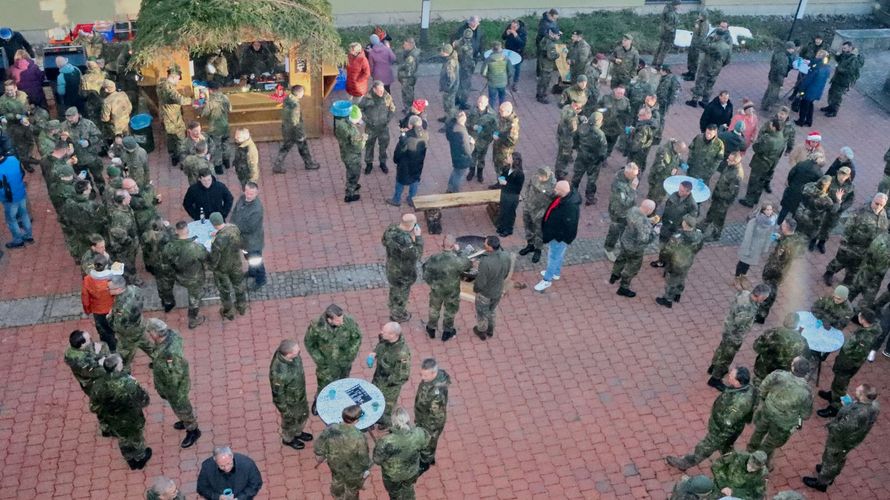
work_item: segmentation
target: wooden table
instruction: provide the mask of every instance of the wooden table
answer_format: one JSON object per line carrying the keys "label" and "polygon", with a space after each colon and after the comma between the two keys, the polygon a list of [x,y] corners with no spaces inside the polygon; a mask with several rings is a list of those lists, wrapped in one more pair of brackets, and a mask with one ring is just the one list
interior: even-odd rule
{"label": "wooden table", "polygon": [[412,199],[415,209],[423,212],[427,223],[427,230],[429,234],[441,234],[442,230],[441,219],[441,209],[481,205],[486,205],[487,212],[493,223],[496,221],[499,209],[500,190],[492,190],[472,191],[464,192],[416,196]]}

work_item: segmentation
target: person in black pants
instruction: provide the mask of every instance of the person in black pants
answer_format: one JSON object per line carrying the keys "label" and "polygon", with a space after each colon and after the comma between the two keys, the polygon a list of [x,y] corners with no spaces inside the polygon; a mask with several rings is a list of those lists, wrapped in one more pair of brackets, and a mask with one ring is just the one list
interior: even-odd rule
{"label": "person in black pants", "polygon": [[511,235],[513,233],[516,211],[519,201],[521,191],[524,184],[524,174],[522,168],[522,158],[520,153],[513,152],[507,171],[497,180],[501,186],[500,201],[500,208],[497,223],[497,232],[499,236],[504,237]]}
{"label": "person in black pants", "polygon": [[825,162],[824,154],[817,151],[808,155],[806,159],[793,166],[789,172],[787,178],[786,187],[783,193],[780,204],[781,208],[777,220],[777,224],[781,224],[789,214],[793,216],[802,200],[802,191],[804,186],[808,183],[817,181],[822,175],[821,170]]}

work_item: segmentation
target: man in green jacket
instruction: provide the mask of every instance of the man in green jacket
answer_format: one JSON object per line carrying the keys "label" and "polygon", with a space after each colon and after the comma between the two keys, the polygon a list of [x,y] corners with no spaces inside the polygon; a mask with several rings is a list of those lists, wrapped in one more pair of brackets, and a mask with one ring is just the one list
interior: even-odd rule
{"label": "man in green jacket", "polygon": [[411,425],[407,409],[400,407],[393,412],[391,429],[390,433],[377,441],[374,448],[373,459],[374,463],[380,465],[383,473],[383,483],[391,498],[401,500],[411,500],[415,499],[414,485],[421,472],[420,465],[421,452],[429,446],[430,434],[425,429]]}
{"label": "man in green jacket", "polygon": [[455,241],[453,236],[449,235],[443,241],[443,251],[430,257],[422,266],[422,277],[430,286],[429,309],[428,321],[426,327],[426,332],[430,338],[434,338],[438,327],[440,312],[444,307],[442,342],[447,341],[454,337],[457,333],[454,327],[454,319],[459,309],[461,275],[473,268],[470,259],[460,253],[460,247]]}
{"label": "man in green jacket", "polygon": [[316,364],[316,373],[317,385],[316,394],[312,406],[312,414],[317,415],[315,400],[322,389],[333,381],[348,377],[357,354],[361,343],[362,334],[355,320],[350,316],[345,314],[342,308],[335,304],[331,304],[325,310],[322,316],[312,322],[307,329],[304,342],[307,351]]}
{"label": "man in green jacket", "polygon": [[829,406],[816,412],[820,417],[829,418],[837,415],[842,405],[841,399],[846,395],[850,381],[856,374],[865,362],[876,340],[881,334],[881,326],[877,319],[876,313],[869,309],[864,309],[858,313],[858,322],[861,326],[848,337],[835,360],[832,370],[834,374],[830,391],[818,390],[819,398],[829,401]]}
{"label": "man in green jacket", "polygon": [[160,397],[168,402],[179,420],[174,424],[173,428],[187,431],[186,435],[181,444],[181,448],[189,448],[200,438],[201,434],[189,397],[190,383],[189,364],[184,355],[181,336],[177,331],[170,328],[162,321],[156,318],[150,318],[146,323],[146,330],[154,346],[152,353],[152,369],[155,387]]}
{"label": "man in green jacket", "polygon": [[145,420],[143,410],[149,403],[149,395],[134,378],[123,372],[123,361],[119,354],[111,354],[104,359],[103,366],[107,375],[97,380],[90,391],[91,407],[95,408],[99,420],[105,424],[111,436],[117,438],[121,453],[132,470],[142,469],[152,456],[152,449],[145,446],[144,435]]}
{"label": "man in green jacket", "polygon": [[359,496],[359,491],[370,473],[371,461],[366,435],[355,427],[361,416],[362,411],[359,405],[353,405],[344,409],[342,413],[342,423],[335,423],[325,428],[319,436],[314,446],[314,453],[319,464],[326,461],[330,469],[332,476],[330,492],[335,499],[344,499],[357,500]]}
{"label": "man in green jacket", "polygon": [[269,374],[273,402],[281,415],[281,434],[283,444],[297,450],[305,449],[305,442],[312,441],[313,435],[303,431],[309,415],[304,371],[299,344],[296,340],[284,339],[280,344],[274,355],[270,365]]}
{"label": "man in green jacket", "polygon": [[304,123],[301,105],[301,100],[305,93],[304,86],[294,84],[283,104],[282,111],[282,134],[283,140],[273,166],[273,173],[284,173],[286,169],[283,164],[285,159],[293,146],[297,146],[299,154],[303,160],[305,169],[310,170],[319,169],[319,164],[313,160],[304,129]]}
{"label": "man in green jacket", "polygon": [[390,314],[390,320],[402,323],[410,320],[411,315],[406,308],[411,287],[417,280],[416,264],[423,255],[424,242],[415,214],[403,214],[399,224],[391,224],[384,232],[382,241],[386,254],[386,272],[389,288],[388,306]]}
{"label": "man in green jacket", "polygon": [[504,282],[509,274],[512,267],[512,258],[508,252],[504,251],[501,247],[500,239],[496,236],[488,236],[484,243],[485,254],[480,257],[477,276],[473,283],[473,290],[476,295],[475,299],[476,315],[476,325],[473,329],[474,333],[482,340],[486,340],[494,335],[496,309],[504,292]]}
{"label": "man in green jacket", "polygon": [[368,366],[376,364],[372,382],[384,395],[385,405],[383,414],[378,422],[378,430],[385,430],[389,428],[392,411],[397,404],[402,386],[409,380],[411,353],[403,336],[401,326],[395,322],[390,322],[383,325],[379,337],[379,341],[375,349],[368,357]]}
{"label": "man in green jacket", "polygon": [[806,378],[810,371],[810,363],[804,357],[797,357],[792,362],[791,371],[779,370],[773,372],[764,379],[759,388],[759,396],[761,403],[754,415],[755,430],[747,446],[749,453],[758,450],[763,451],[771,459],[774,450],[785,444],[794,432],[802,428],[803,421],[809,419],[812,412],[813,400],[812,391]]}

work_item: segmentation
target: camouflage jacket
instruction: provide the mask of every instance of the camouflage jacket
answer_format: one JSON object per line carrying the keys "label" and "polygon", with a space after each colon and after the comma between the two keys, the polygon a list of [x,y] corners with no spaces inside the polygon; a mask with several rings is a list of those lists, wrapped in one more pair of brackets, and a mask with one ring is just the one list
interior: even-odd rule
{"label": "camouflage jacket", "polygon": [[288,131],[303,127],[303,119],[301,101],[297,97],[290,93],[284,101],[281,114],[282,128],[284,131]]}
{"label": "camouflage jacket", "polygon": [[97,94],[101,92],[103,83],[108,78],[105,72],[100,69],[88,69],[83,75],[81,81],[81,88],[82,94],[85,93],[93,92]]}
{"label": "camouflage jacket", "polygon": [[849,250],[859,251],[861,252],[866,250],[877,234],[887,232],[888,226],[888,221],[885,210],[876,215],[871,208],[870,203],[863,206],[855,212],[847,221],[845,227],[841,245]]}
{"label": "camouflage jacket", "polygon": [[139,234],[143,233],[154,219],[158,217],[156,207],[159,202],[153,187],[151,184],[146,184],[145,189],[141,189],[139,193],[131,196],[130,208],[132,209],[134,217]]}
{"label": "camouflage jacket", "polygon": [[114,255],[138,244],[138,231],[132,209],[129,206],[116,204],[109,207],[108,214],[108,248],[110,253]]}
{"label": "camouflage jacket", "polygon": [[75,195],[74,180],[65,181],[58,178],[50,182],[49,193],[50,200],[54,208],[57,212],[57,216],[61,217],[62,208],[67,200],[72,199]]}
{"label": "camouflage jacket", "polygon": [[[610,55],[610,60],[613,64],[612,69],[613,78],[621,79],[627,81],[636,73],[639,66],[640,55],[637,49],[632,46],[627,50],[621,45],[617,45]],[[616,61],[620,59],[620,62]]]}
{"label": "camouflage jacket", "polygon": [[335,121],[335,133],[338,143],[342,160],[347,163],[353,158],[360,157],[365,141],[364,134],[357,125],[351,123],[346,119],[339,119]]}
{"label": "camouflage jacket", "polygon": [[890,235],[883,232],[877,235],[864,253],[862,261],[854,277],[854,286],[859,287],[873,281],[877,282],[873,286],[878,289],[890,265]]}
{"label": "camouflage jacket", "polygon": [[687,215],[698,215],[698,206],[691,193],[684,198],[680,198],[678,191],[670,195],[665,202],[661,218],[662,226],[661,230],[662,234],[666,233],[672,234],[680,230],[683,218]]}
{"label": "camouflage jacket", "polygon": [[273,402],[278,410],[283,412],[291,409],[297,405],[307,405],[307,396],[304,369],[302,359],[299,355],[292,360],[287,360],[280,353],[276,352],[270,365],[269,376]]}
{"label": "camouflage jacket", "polygon": [[758,304],[753,301],[749,291],[741,291],[736,294],[731,304],[730,310],[725,318],[723,326],[723,336],[728,338],[739,344],[741,344],[743,338],[748,332],[752,326],[754,318],[758,311]]}
{"label": "camouflage jacket", "polygon": [[729,64],[731,57],[731,47],[722,37],[716,36],[710,36],[702,48],[702,52],[699,61],[699,69],[703,74],[714,75],[718,74],[724,66]]}
{"label": "camouflage jacket", "polygon": [[555,176],[551,173],[547,180],[543,183],[539,181],[537,175],[530,176],[523,193],[522,197],[525,211],[529,212],[537,220],[542,219],[546,211],[555,196],[555,187],[556,181]]}
{"label": "camouflage jacket", "polygon": [[28,101],[27,94],[20,90],[18,90],[15,97],[10,97],[5,94],[0,95],[0,115],[6,118],[8,122],[12,123],[20,121],[20,117],[27,115],[28,111]]}
{"label": "camouflage jacket", "polygon": [[616,172],[615,177],[611,185],[611,191],[608,210],[611,222],[621,222],[625,220],[629,209],[635,206],[636,198],[636,190],[633,188],[632,181],[627,179],[622,168]]}
{"label": "camouflage jacket", "polygon": [[395,112],[395,105],[391,95],[386,92],[381,96],[377,96],[372,90],[362,98],[358,105],[362,112],[362,116],[368,128],[385,128],[390,122]]}
{"label": "camouflage jacket", "polygon": [[304,342],[306,350],[312,358],[319,369],[330,367],[350,367],[358,352],[362,338],[362,334],[355,320],[350,316],[344,314],[342,326],[332,327],[327,321],[323,314],[319,319],[310,324],[305,335]]}
{"label": "camouflage jacket", "polygon": [[708,427],[709,434],[716,436],[739,435],[747,423],[751,422],[757,397],[755,389],[749,384],[738,388],[727,387],[716,399],[712,406]]}
{"label": "camouflage jacket", "polygon": [[596,107],[600,109],[605,108],[602,127],[603,132],[608,136],[613,136],[622,134],[626,126],[630,124],[633,118],[629,100],[625,96],[618,100],[612,95],[603,95],[599,100]]}
{"label": "camouflage jacket", "polygon": [[648,176],[649,186],[662,186],[664,180],[673,175],[675,170],[679,169],[681,157],[675,150],[677,142],[672,139],[657,148]]}
{"label": "camouflage jacket", "polygon": [[813,402],[812,391],[806,379],[794,376],[791,372],[783,370],[776,370],[767,376],[761,383],[759,390],[759,396],[762,404],[759,411],[763,411],[766,418],[773,424],[784,430],[789,430],[801,426],[804,420],[809,419],[812,412]]}
{"label": "camouflage jacket", "polygon": [[458,55],[456,51],[454,51],[448,56],[447,56],[442,64],[439,79],[439,91],[446,93],[453,93],[457,91],[459,80],[459,69],[460,65],[458,59]]}
{"label": "camouflage jacket", "polygon": [[836,55],[835,59],[837,63],[834,73],[831,79],[831,84],[841,86],[845,88],[851,87],[859,78],[861,69],[864,64],[864,57],[855,50],[849,53],[841,53]]}
{"label": "camouflage jacket", "polygon": [[561,148],[571,149],[574,143],[578,126],[578,114],[569,104],[562,108],[557,128],[557,142]]}
{"label": "camouflage jacket", "polygon": [[711,177],[724,158],[724,146],[722,141],[717,137],[707,142],[703,134],[699,134],[693,140],[689,147],[688,162],[689,168],[687,174],[691,177],[708,180]]}
{"label": "camouflage jacket", "polygon": [[460,253],[452,250],[446,250],[430,257],[422,266],[422,276],[425,282],[429,284],[432,290],[453,291],[459,292],[460,288],[461,274],[470,270],[473,266],[471,261]]}
{"label": "camouflage jacket", "polygon": [[[90,248],[81,256],[80,263],[80,267],[83,275],[85,276],[89,274],[94,268],[94,260],[99,254],[95,252]],[[110,257],[107,252],[103,254],[106,258],[110,259]]]}
{"label": "camouflage jacket", "polygon": [[677,27],[679,23],[679,16],[677,12],[676,7],[669,3],[664,8],[661,17],[661,23],[660,27],[661,39],[666,40],[673,43]]}
{"label": "camouflage jacket", "polygon": [[727,202],[733,202],[739,193],[741,183],[744,172],[740,165],[738,168],[727,165],[715,185],[712,195],[712,199]]}
{"label": "camouflage jacket", "polygon": [[675,272],[684,272],[689,270],[692,266],[696,255],[703,247],[704,241],[702,233],[699,229],[693,229],[689,231],[679,231],[670,239],[665,247],[665,251],[667,258],[667,266],[670,271]]}
{"label": "camouflage jacket", "polygon": [[166,244],[161,251],[162,266],[176,275],[177,281],[182,282],[204,282],[204,266],[208,258],[208,254],[204,246],[196,242],[194,238],[181,239],[176,238]]}
{"label": "camouflage jacket", "polygon": [[620,237],[620,243],[622,250],[635,253],[642,253],[645,249],[656,237],[653,226],[649,219],[641,212],[639,208],[634,206],[627,211],[626,219],[626,223]]}
{"label": "camouflage jacket", "polygon": [[217,231],[211,245],[211,249],[209,259],[209,266],[212,271],[226,272],[235,270],[240,271],[241,267],[241,236],[240,231],[236,225],[232,224],[226,224]]}
{"label": "camouflage jacket", "polygon": [[162,273],[165,271],[162,260],[162,251],[169,242],[173,241],[176,237],[171,228],[166,227],[158,231],[153,230],[150,226],[140,236],[142,244],[142,254],[146,267],[150,268],[154,273]]}
{"label": "camouflage jacket", "polygon": [[[78,122],[73,125],[66,121],[62,123],[61,127],[63,132],[67,132],[74,145],[74,152],[79,161],[79,164],[84,165],[99,161],[98,156],[103,144],[102,135],[100,131],[92,121],[81,116]],[[86,140],[87,145],[83,146],[80,141]]]}
{"label": "camouflage jacket", "polygon": [[555,41],[546,35],[539,42],[537,47],[540,59],[538,63],[541,67],[541,71],[551,72],[556,70],[556,60],[559,59],[560,54],[557,50]]}
{"label": "camouflage jacket", "polygon": [[839,304],[834,301],[832,296],[827,296],[817,299],[812,308],[812,312],[816,319],[821,320],[826,329],[833,328],[843,330],[847,325],[854,312],[852,306],[848,300],[845,300]]}
{"label": "camouflage jacket", "polygon": [[420,452],[425,449],[430,440],[430,434],[424,429],[420,427],[413,427],[407,430],[392,428],[389,434],[379,439],[374,448],[373,459],[374,463],[380,465],[384,476],[389,482],[410,481],[417,477],[420,471]]}
{"label": "camouflage jacket", "polygon": [[[208,123],[208,133],[213,136],[220,137],[229,137],[229,114],[231,110],[231,104],[229,99],[223,92],[212,92],[208,98],[201,112],[201,116],[207,119]],[[290,98],[290,96],[285,101],[285,109],[287,106],[287,102]]]}
{"label": "camouflage jacket", "polygon": [[818,227],[827,215],[838,210],[840,205],[833,198],[829,197],[827,193],[823,193],[817,181],[806,184],[803,188],[801,202],[796,211],[795,218],[800,226],[801,223],[805,227]]}
{"label": "camouflage jacket", "polygon": [[589,98],[588,88],[580,89],[577,83],[564,89],[560,97],[559,105],[562,107],[576,102],[582,109],[586,106]]}
{"label": "camouflage jacket", "polygon": [[672,74],[662,76],[656,89],[656,93],[657,101],[660,103],[662,107],[666,108],[674,103],[681,87],[680,83],[676,76]]}
{"label": "camouflage jacket", "polygon": [[577,134],[578,142],[578,158],[591,162],[595,165],[600,165],[605,161],[608,151],[608,146],[607,139],[602,129],[598,127],[590,121],[586,121],[578,126]]}
{"label": "camouflage jacket", "polygon": [[372,381],[373,384],[379,386],[401,386],[409,379],[411,365],[410,367],[411,354],[403,334],[396,342],[391,343],[381,340],[375,348],[376,358],[376,366]]}
{"label": "camouflage jacket", "polygon": [[147,152],[142,147],[138,147],[132,152],[124,150],[120,157],[123,165],[126,176],[133,179],[141,189],[142,189],[151,182],[151,176]]}
{"label": "camouflage jacket", "polygon": [[252,139],[248,139],[242,143],[238,144],[233,155],[232,164],[239,179],[255,182],[259,182],[260,171],[259,162],[259,155],[257,147]]}
{"label": "camouflage jacket", "polygon": [[839,189],[844,189],[844,194],[843,195],[836,213],[842,213],[849,209],[853,203],[855,198],[855,186],[851,179],[848,179],[843,185],[839,182],[836,176],[833,176],[829,187],[828,194],[831,200],[836,201],[836,194]]}
{"label": "camouflage jacket", "polygon": [[764,467],[754,472],[749,472],[746,467],[751,454],[743,451],[735,451],[724,455],[713,462],[711,469],[715,485],[715,490],[719,491],[727,487],[732,489],[732,497],[749,500],[760,500],[764,498],[766,493],[768,468]]}
{"label": "camouflage jacket", "polygon": [[348,484],[360,484],[364,473],[372,467],[366,435],[352,425],[341,423],[335,423],[327,427],[320,433],[315,442],[314,449],[315,456],[324,458],[328,464],[335,481],[344,482]]}
{"label": "camouflage jacket", "polygon": [[416,76],[421,52],[420,49],[415,47],[414,49],[402,51],[400,54],[399,66],[397,72],[397,77],[400,83],[405,83],[409,82],[413,84],[416,80]]}
{"label": "camouflage jacket", "polygon": [[101,113],[101,121],[109,123],[112,134],[128,134],[130,117],[132,112],[132,105],[128,96],[123,92],[117,91],[107,96],[104,100]]}
{"label": "camouflage jacket", "polygon": [[496,114],[491,107],[487,107],[483,110],[479,110],[478,106],[474,106],[467,114],[467,118],[466,127],[469,134],[479,143],[490,143],[493,139],[493,134],[498,126],[498,119]]}
{"label": "camouflage jacket", "polygon": [[198,172],[203,168],[213,171],[213,166],[205,156],[194,154],[192,154],[185,157],[180,164],[183,172],[187,177],[189,185],[193,184],[198,181]]}
{"label": "camouflage jacket", "polygon": [[461,38],[455,44],[454,50],[458,55],[458,59],[460,66],[460,71],[472,74],[475,69],[475,63],[473,41],[473,31],[467,28]]}
{"label": "camouflage jacket", "polygon": [[757,379],[762,380],[776,370],[788,370],[794,358],[808,353],[809,349],[806,341],[797,329],[791,329],[783,326],[779,326],[767,330],[756,339],[753,345],[754,350],[757,355],[754,365],[754,374]]}
{"label": "camouflage jacket", "polygon": [[188,394],[190,387],[189,364],[184,355],[181,336],[176,330],[168,329],[166,337],[152,352],[152,369],[155,388],[162,398],[167,399]]}
{"label": "camouflage jacket", "polygon": [[94,408],[97,415],[102,422],[106,423],[113,433],[126,432],[144,428],[145,419],[142,409],[148,406],[150,399],[148,394],[134,378],[122,372],[115,372],[99,378],[95,381],[90,392],[91,408]]}
{"label": "camouflage jacket", "polygon": [[429,382],[421,381],[418,386],[414,406],[416,425],[431,432],[439,431],[444,427],[447,415],[448,388],[451,383],[450,376],[440,368],[436,378]]}
{"label": "camouflage jacket", "polygon": [[102,207],[94,201],[81,194],[76,194],[64,202],[60,219],[76,233],[83,235],[96,234],[105,235],[106,223]]}
{"label": "camouflage jacket", "polygon": [[768,75],[768,81],[771,83],[781,85],[791,69],[792,59],[783,45],[772,52],[770,63],[770,67]]}
{"label": "camouflage jacket", "polygon": [[833,367],[833,372],[854,372],[860,368],[865,361],[877,337],[881,335],[881,329],[880,325],[877,321],[869,327],[861,327],[856,330],[847,338],[839,352]]}
{"label": "camouflage jacket", "polygon": [[386,252],[386,271],[388,279],[398,279],[413,283],[417,279],[416,268],[417,263],[423,254],[423,240],[422,236],[417,236],[412,240],[412,233],[402,230],[398,224],[391,224],[385,231],[382,238],[382,243]]}
{"label": "camouflage jacket", "polygon": [[567,59],[571,67],[572,75],[579,75],[586,74],[586,70],[592,59],[592,54],[591,47],[587,41],[583,39],[572,43],[568,50]]}
{"label": "camouflage jacket", "polygon": [[769,255],[767,261],[764,265],[762,273],[763,280],[781,280],[790,267],[794,259],[800,255],[804,243],[799,235],[793,234],[789,236],[781,235]]}
{"label": "camouflage jacket", "polygon": [[499,116],[497,128],[498,137],[494,139],[494,146],[495,151],[501,151],[503,155],[512,154],[513,149],[518,143],[520,136],[520,124],[519,117],[513,113],[506,118]]}
{"label": "camouflage jacket", "polygon": [[206,134],[202,131],[197,138],[193,138],[191,135],[187,134],[182,139],[179,152],[182,157],[186,157],[197,153],[197,146],[198,142],[203,141],[208,142],[208,149],[210,145]]}
{"label": "camouflage jacket", "polygon": [[843,406],[833,420],[827,424],[828,432],[826,447],[850,451],[860,444],[867,435],[877,420],[880,409],[878,401],[866,402],[856,402],[849,405]]}
{"label": "camouflage jacket", "polygon": [[760,132],[752,147],[754,154],[751,160],[750,165],[752,171],[759,171],[764,173],[771,170],[775,167],[782,155],[786,146],[785,139],[781,132],[777,131],[772,131],[764,127]]}
{"label": "camouflage jacket", "polygon": [[140,288],[134,285],[130,285],[125,288],[124,292],[114,297],[113,306],[107,318],[116,335],[126,337],[135,337],[133,341],[144,335],[143,313],[144,303],[144,299]]}
{"label": "camouflage jacket", "polygon": [[90,343],[82,349],[77,349],[70,347],[65,351],[64,358],[65,362],[71,369],[75,378],[84,390],[89,393],[95,381],[106,375],[104,368],[100,365],[99,360],[110,354],[108,348],[104,343],[100,343],[101,347],[100,352],[97,354],[94,349],[95,343]]}
{"label": "camouflage jacket", "polygon": [[179,93],[179,92],[168,80],[164,79],[157,86],[158,103],[160,107],[160,115],[163,120],[165,130],[167,134],[181,136],[186,132],[186,127],[183,120],[181,106],[192,104],[192,99]]}
{"label": "camouflage jacket", "polygon": [[[657,124],[650,120],[646,120],[637,123],[631,131],[628,137],[626,148],[626,153],[629,155],[637,153],[648,152],[653,144]],[[645,168],[645,165],[640,165],[641,169]]]}

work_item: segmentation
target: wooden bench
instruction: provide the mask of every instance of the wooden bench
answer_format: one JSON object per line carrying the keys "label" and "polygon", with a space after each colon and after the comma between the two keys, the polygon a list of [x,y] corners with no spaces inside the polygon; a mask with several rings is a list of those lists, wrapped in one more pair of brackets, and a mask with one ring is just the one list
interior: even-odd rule
{"label": "wooden bench", "polygon": [[413,201],[415,209],[423,212],[427,225],[428,234],[441,234],[442,230],[441,219],[441,209],[481,205],[486,205],[488,214],[494,224],[496,220],[499,209],[500,190],[491,190],[473,191],[454,193],[414,196]]}

